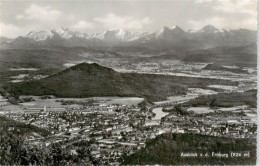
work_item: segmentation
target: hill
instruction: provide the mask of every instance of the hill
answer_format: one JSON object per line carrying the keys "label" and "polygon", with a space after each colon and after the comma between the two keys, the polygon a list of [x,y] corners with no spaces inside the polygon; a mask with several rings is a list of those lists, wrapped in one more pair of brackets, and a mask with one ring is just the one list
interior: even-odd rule
{"label": "hill", "polygon": [[106,67],[101,66],[95,63],[91,64],[86,63],[82,63],[64,70],[41,80],[35,80],[19,83],[7,85],[4,89],[15,96],[24,95],[55,95],[59,97],[80,97],[103,96],[137,96],[146,98],[149,101],[156,101],[164,99],[169,96],[180,94],[185,94],[187,87],[205,87],[212,84],[225,85],[236,85],[239,83],[226,80],[211,79],[203,78],[193,78],[174,76],[150,74],[124,73],[120,73]]}
{"label": "hill", "polygon": [[[131,155],[125,158],[122,164],[125,165],[153,165],[157,164],[164,165],[214,165],[254,165],[256,160],[256,142],[248,139],[243,139],[225,138],[209,136],[202,135],[186,134],[172,134],[163,134],[158,136],[154,139],[152,139],[146,142],[146,147]],[[230,157],[231,152],[244,152],[249,150],[250,154],[250,157]],[[181,153],[190,153],[203,154],[207,153],[210,155],[207,157],[181,157]],[[230,155],[227,157],[213,157],[212,152],[225,154],[223,153]]]}
{"label": "hill", "polygon": [[235,73],[248,73],[247,71],[240,68],[232,68],[224,67],[220,65],[214,64],[208,64],[207,66],[202,69],[207,70],[212,70],[223,71],[227,71]]}
{"label": "hill", "polygon": [[240,92],[224,93],[220,93],[212,95],[204,96],[200,96],[197,98],[189,101],[182,104],[186,105],[199,106],[203,106],[207,105],[212,107],[216,106],[217,107],[230,107],[242,105],[248,105],[255,108],[257,107],[257,90],[251,89],[253,90],[251,90],[244,92]]}
{"label": "hill", "polygon": [[212,63],[220,65],[232,66],[245,67],[256,66],[257,64],[257,48],[256,44],[251,44],[246,46],[238,47],[230,47],[228,46],[224,47],[220,47],[205,49],[200,49],[188,52],[186,52],[186,54],[182,59],[183,61],[190,62],[195,62]]}

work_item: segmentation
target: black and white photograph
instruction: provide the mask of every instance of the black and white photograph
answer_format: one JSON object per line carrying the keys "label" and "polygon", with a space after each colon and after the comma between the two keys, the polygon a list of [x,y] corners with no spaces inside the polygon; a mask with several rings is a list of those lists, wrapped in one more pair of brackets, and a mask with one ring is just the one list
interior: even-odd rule
{"label": "black and white photograph", "polygon": [[257,127],[257,48],[258,0],[253,0],[0,0],[0,165],[74,166],[83,165],[92,166],[101,165],[257,165]]}

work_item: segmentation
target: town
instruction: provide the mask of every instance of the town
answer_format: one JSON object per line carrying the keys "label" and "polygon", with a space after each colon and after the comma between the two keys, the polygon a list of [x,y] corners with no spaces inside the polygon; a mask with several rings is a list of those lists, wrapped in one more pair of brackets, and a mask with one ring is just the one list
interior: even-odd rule
{"label": "town", "polygon": [[[206,135],[220,137],[245,138],[252,138],[256,139],[256,122],[252,121],[247,115],[256,114],[256,109],[245,107],[240,107],[235,111],[218,111],[217,108],[214,112],[196,113],[192,111],[186,111],[190,109],[183,107],[177,105],[173,107],[169,108],[148,105],[143,100],[140,104],[133,105],[94,103],[86,105],[80,105],[70,108],[66,107],[60,108],[51,107],[47,105],[43,107],[35,108],[28,106],[23,106],[24,110],[22,112],[6,111],[2,112],[2,115],[11,119],[33,125],[46,130],[51,133],[48,137],[44,137],[38,134],[32,134],[26,137],[28,144],[32,146],[45,147],[55,143],[60,143],[64,149],[74,155],[79,155],[77,151],[81,145],[86,145],[91,156],[101,164],[117,164],[122,163],[123,157],[134,153],[138,150],[145,147],[146,141],[154,138],[158,135],[165,133],[185,133]],[[20,129],[11,126],[7,129],[10,131]]]}

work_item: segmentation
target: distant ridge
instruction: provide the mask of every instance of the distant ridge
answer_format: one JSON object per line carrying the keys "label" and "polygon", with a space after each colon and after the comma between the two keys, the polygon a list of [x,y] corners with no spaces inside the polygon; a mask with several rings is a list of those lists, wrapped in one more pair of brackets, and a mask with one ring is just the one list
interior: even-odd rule
{"label": "distant ridge", "polygon": [[27,46],[30,47],[42,47],[63,46],[70,47],[79,46],[90,47],[131,46],[136,46],[156,48],[170,48],[178,46],[194,49],[218,47],[219,46],[243,46],[251,44],[256,42],[256,31],[254,31],[243,29],[234,30],[219,28],[217,28],[211,25],[208,25],[196,31],[188,30],[190,31],[185,31],[176,25],[170,28],[166,26],[157,31],[152,33],[142,32],[141,33],[125,31],[123,29],[115,30],[111,30],[100,33],[94,33],[90,34],[73,31],[67,28],[62,28],[64,27],[48,30],[42,30],[38,32],[34,31],[29,32],[27,35],[18,37],[14,39],[10,40],[1,40],[1,44],[3,48],[23,48]]}
{"label": "distant ridge", "polygon": [[227,71],[235,73],[248,73],[247,71],[240,68],[230,68],[224,67],[220,65],[214,64],[208,64],[207,66],[202,69],[209,70],[214,70],[223,71]]}
{"label": "distant ridge", "polygon": [[236,85],[239,83],[224,80],[201,78],[193,78],[169,76],[165,75],[148,74],[126,73],[119,73],[111,69],[95,63],[90,64],[86,63],[82,63],[66,69],[62,71],[43,79],[35,81],[29,81],[10,85],[5,87],[8,92],[14,96],[25,95],[55,95],[59,97],[80,97],[103,96],[134,96],[143,97],[151,102],[166,99],[166,97],[178,94],[185,94],[188,86],[198,87],[205,86],[212,84]]}

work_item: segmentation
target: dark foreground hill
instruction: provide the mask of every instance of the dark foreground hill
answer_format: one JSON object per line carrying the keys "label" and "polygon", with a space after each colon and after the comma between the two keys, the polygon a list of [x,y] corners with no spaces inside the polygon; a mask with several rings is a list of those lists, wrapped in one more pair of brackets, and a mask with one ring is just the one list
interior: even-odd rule
{"label": "dark foreground hill", "polygon": [[[146,147],[131,155],[125,158],[124,162],[121,164],[128,165],[153,165],[157,164],[162,165],[256,165],[256,141],[248,139],[223,138],[203,135],[185,134],[162,134],[153,139],[146,142]],[[231,152],[245,153],[249,152],[251,156],[247,157],[231,157]],[[228,154],[228,157],[221,157],[213,156],[211,152],[224,154]],[[198,154],[197,156],[188,155],[191,157],[184,157],[184,155],[189,153]],[[199,154],[205,154],[208,153],[208,157],[199,156]]]}
{"label": "dark foreground hill", "polygon": [[239,83],[226,80],[211,79],[203,78],[193,78],[172,76],[164,75],[148,74],[126,73],[120,73],[106,67],[101,66],[95,63],[92,64],[82,63],[57,73],[44,79],[24,82],[10,85],[5,87],[8,92],[15,96],[24,95],[55,95],[59,97],[80,97],[103,96],[134,96],[145,97],[149,101],[161,100],[166,98],[166,97],[178,94],[185,94],[187,87],[205,87],[212,84],[227,85],[236,85]]}

